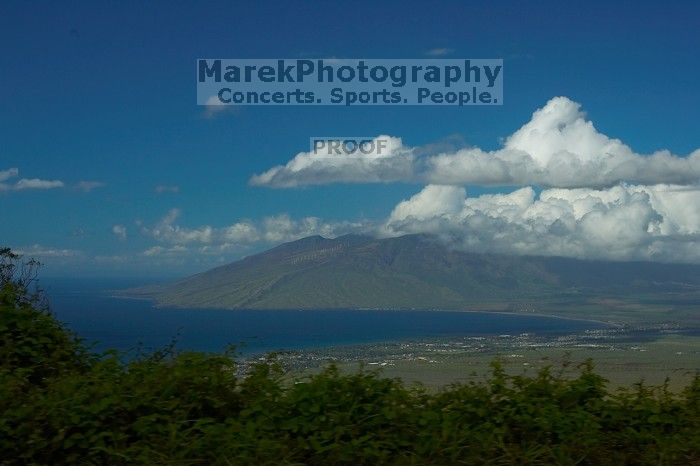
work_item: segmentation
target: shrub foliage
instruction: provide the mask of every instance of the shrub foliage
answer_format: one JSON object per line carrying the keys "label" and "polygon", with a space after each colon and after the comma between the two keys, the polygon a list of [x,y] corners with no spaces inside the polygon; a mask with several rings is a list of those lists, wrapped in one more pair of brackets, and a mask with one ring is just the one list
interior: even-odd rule
{"label": "shrub foliage", "polygon": [[640,383],[627,390],[611,392],[589,362],[581,366],[576,378],[567,378],[548,368],[531,377],[509,375],[495,362],[487,382],[452,385],[435,394],[370,371],[344,374],[332,365],[319,374],[290,380],[272,359],[257,364],[241,376],[231,354],[218,355],[167,350],[124,360],[115,352],[91,354],[79,339],[52,316],[33,287],[36,263],[23,263],[7,249],[0,253],[0,464],[101,464],[340,465],[575,464],[700,464],[700,378],[696,378],[682,393],[671,393],[664,387],[647,387]]}

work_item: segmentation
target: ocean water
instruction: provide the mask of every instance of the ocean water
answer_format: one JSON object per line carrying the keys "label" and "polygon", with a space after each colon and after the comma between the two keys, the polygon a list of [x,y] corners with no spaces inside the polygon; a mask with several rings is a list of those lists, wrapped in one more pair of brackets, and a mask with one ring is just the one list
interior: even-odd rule
{"label": "ocean water", "polygon": [[175,337],[177,348],[182,350],[219,351],[234,343],[242,354],[253,354],[281,350],[381,342],[414,340],[435,337],[450,337],[530,333],[538,335],[558,335],[605,327],[601,323],[533,315],[512,315],[481,312],[418,311],[414,310],[377,311],[373,310],[237,310],[156,308],[148,301],[112,297],[110,291],[124,286],[124,282],[94,281],[90,283],[62,281],[46,286],[52,310],[57,317],[94,346],[95,350],[115,349],[127,351],[140,347],[146,351],[166,347]]}

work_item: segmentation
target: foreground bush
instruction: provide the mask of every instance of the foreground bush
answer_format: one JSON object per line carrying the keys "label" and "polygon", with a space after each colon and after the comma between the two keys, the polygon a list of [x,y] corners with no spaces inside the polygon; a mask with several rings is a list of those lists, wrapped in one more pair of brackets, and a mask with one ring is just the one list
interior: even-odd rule
{"label": "foreground bush", "polygon": [[8,273],[0,291],[0,464],[82,464],[367,465],[381,464],[414,465],[491,464],[700,464],[700,378],[696,378],[681,394],[670,393],[662,387],[650,389],[640,384],[629,390],[610,394],[590,364],[582,365],[576,378],[566,379],[546,369],[533,377],[509,376],[495,363],[488,382],[453,385],[434,395],[371,372],[343,374],[332,366],[318,375],[288,381],[274,361],[257,364],[243,376],[238,376],[235,360],[228,355],[162,352],[122,362],[116,354],[90,355],[79,341],[31,298],[26,286]]}

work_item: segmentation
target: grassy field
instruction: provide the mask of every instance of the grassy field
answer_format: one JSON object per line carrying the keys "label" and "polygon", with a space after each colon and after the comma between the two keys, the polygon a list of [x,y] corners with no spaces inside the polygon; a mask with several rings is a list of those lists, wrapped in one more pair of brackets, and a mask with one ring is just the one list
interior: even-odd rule
{"label": "grassy field", "polygon": [[506,370],[511,374],[533,374],[546,365],[564,369],[565,373],[574,373],[577,365],[590,358],[594,361],[597,372],[608,379],[611,387],[628,386],[643,380],[646,384],[661,385],[668,376],[671,389],[686,386],[700,368],[700,337],[670,335],[651,342],[628,343],[623,345],[596,347],[543,347],[502,351],[495,350],[478,353],[462,353],[437,349],[416,353],[413,357],[402,359],[385,359],[375,356],[373,361],[349,362],[340,365],[346,370],[354,370],[361,364],[380,369],[383,375],[390,377],[398,377],[407,382],[419,382],[431,388],[438,388],[454,382],[465,382],[473,380],[483,380],[490,369],[489,364],[496,358],[501,360]]}

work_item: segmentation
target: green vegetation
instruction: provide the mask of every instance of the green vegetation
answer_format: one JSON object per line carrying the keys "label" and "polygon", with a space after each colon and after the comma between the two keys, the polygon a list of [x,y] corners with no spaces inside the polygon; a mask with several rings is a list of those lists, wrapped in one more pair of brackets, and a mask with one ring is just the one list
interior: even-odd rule
{"label": "green vegetation", "polygon": [[318,374],[299,379],[286,378],[273,358],[255,365],[244,375],[230,354],[178,353],[172,348],[122,361],[117,353],[92,354],[43,307],[40,293],[31,292],[35,263],[21,267],[16,256],[3,249],[0,258],[0,464],[132,464],[333,465],[390,464],[403,465],[492,464],[698,464],[700,460],[700,376],[677,395],[663,386],[654,388],[639,384],[628,390],[611,393],[589,363],[580,366],[578,376],[570,380],[548,367],[531,377],[509,375],[495,362],[490,377],[483,383],[454,384],[433,395],[419,386],[410,387],[367,370],[345,375],[332,366]]}

